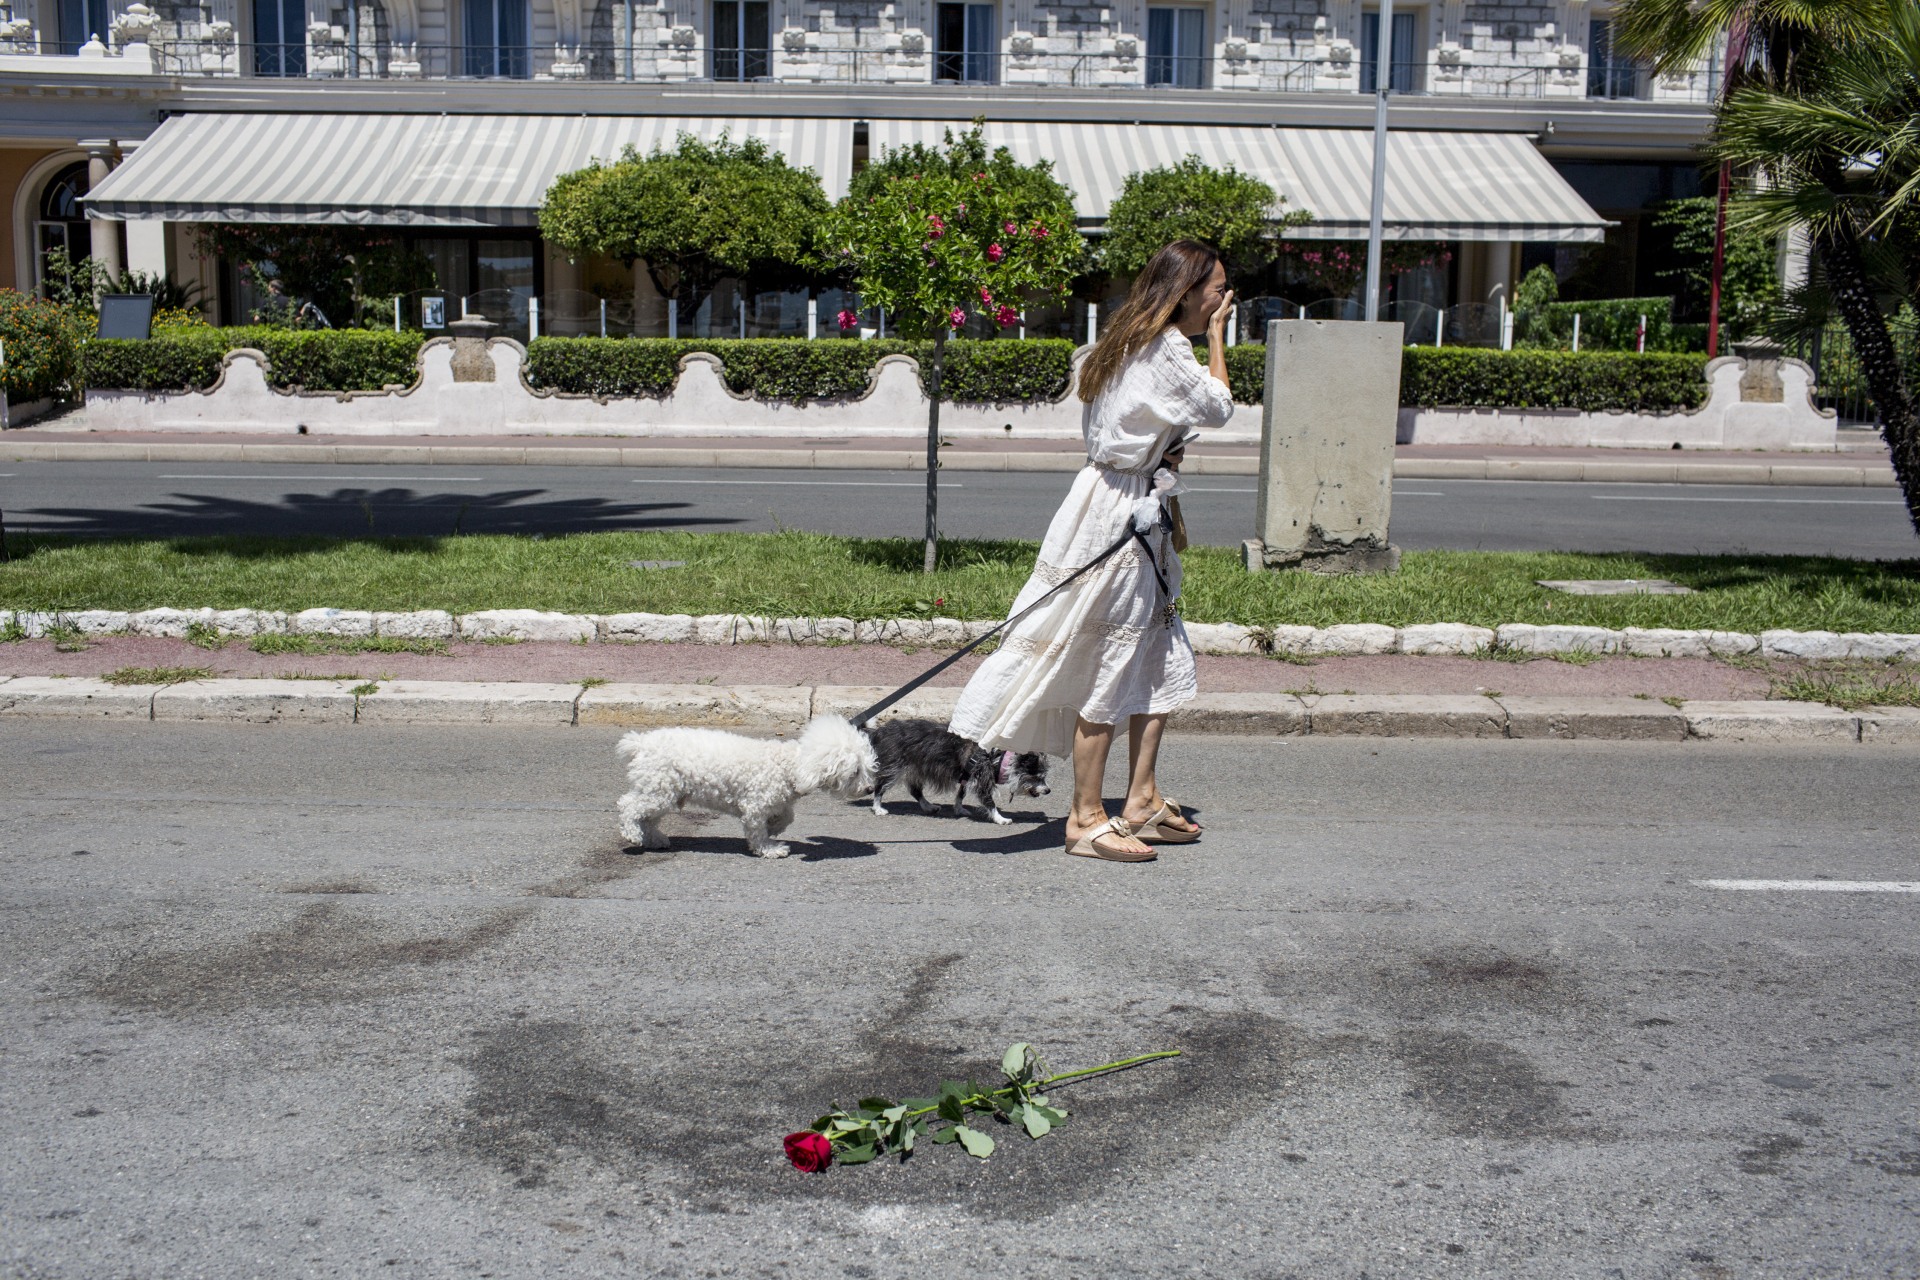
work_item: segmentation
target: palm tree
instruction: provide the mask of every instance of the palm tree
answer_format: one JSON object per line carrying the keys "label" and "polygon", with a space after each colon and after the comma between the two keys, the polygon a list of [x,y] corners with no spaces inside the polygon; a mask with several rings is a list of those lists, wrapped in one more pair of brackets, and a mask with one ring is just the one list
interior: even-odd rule
{"label": "palm tree", "polygon": [[1920,123],[1920,0],[1628,0],[1615,12],[1622,43],[1661,69],[1692,65],[1724,35],[1726,72],[1708,154],[1721,162],[1723,201],[1736,168],[1749,190],[1738,215],[1743,223],[1773,234],[1805,226],[1822,273],[1824,294],[1848,328],[1878,410],[1912,522],[1920,532],[1920,430],[1912,387],[1895,350],[1882,302],[1896,307],[1920,285],[1902,248],[1920,242],[1920,180],[1916,168]]}

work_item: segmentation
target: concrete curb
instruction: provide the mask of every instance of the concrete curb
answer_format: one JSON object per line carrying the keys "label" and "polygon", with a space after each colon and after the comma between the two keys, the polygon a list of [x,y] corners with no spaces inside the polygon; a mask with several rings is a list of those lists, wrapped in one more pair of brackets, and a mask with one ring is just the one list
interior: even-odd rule
{"label": "concrete curb", "polygon": [[[0,716],[273,724],[409,724],[652,727],[695,725],[791,733],[822,714],[852,715],[891,691],[880,687],[777,687],[617,684],[592,686],[504,682],[392,681],[370,687],[345,681],[252,679],[199,681],[161,686],[115,686],[90,678],[16,677],[0,681]],[[1173,713],[1171,725],[1181,731],[1249,736],[1614,740],[1618,741],[1849,742],[1920,746],[1920,708],[1871,708],[1856,713],[1800,702],[1692,702],[1675,709],[1647,699],[1384,695],[1312,695],[1232,693],[1202,695]],[[959,689],[920,690],[880,717],[917,716],[944,720],[952,714]]]}
{"label": "concrete curb", "polygon": [[[289,615],[278,611],[156,608],[142,611],[0,612],[0,625],[29,640],[68,630],[95,635],[118,634],[184,639],[195,626],[235,637],[280,634],[518,642],[743,644],[748,643],[837,644],[852,642],[957,647],[994,629],[998,620],[915,619],[769,618],[740,615],[577,615],[525,609],[488,610],[457,616],[443,611],[383,612],[314,608]],[[1771,630],[1756,635],[1708,630],[1624,628],[1508,623],[1493,629],[1444,622],[1397,628],[1376,624],[1251,628],[1233,624],[1186,623],[1189,639],[1198,653],[1348,656],[1387,654],[1470,655],[1492,649],[1537,655],[1625,653],[1650,657],[1758,656],[1810,660],[1859,659],[1920,661],[1920,634]]]}
{"label": "concrete curb", "polygon": [[[519,445],[485,446],[212,443],[85,442],[0,440],[0,457],[16,461],[97,461],[442,465],[509,465],[852,470],[869,469],[912,471],[924,469],[923,449],[820,450],[742,447],[734,448]],[[1454,459],[1400,458],[1393,465],[1394,478],[1782,486],[1891,487],[1898,485],[1890,465],[1659,462],[1567,459]],[[1080,451],[950,453],[942,461],[942,469],[997,472],[1073,472],[1084,464]],[[1257,476],[1258,457],[1195,453],[1182,468],[1188,475]]]}

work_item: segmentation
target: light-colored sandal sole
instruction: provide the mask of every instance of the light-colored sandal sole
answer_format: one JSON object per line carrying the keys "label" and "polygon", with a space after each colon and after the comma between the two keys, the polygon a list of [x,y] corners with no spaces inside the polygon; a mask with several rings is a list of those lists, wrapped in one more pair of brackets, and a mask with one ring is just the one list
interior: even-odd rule
{"label": "light-colored sandal sole", "polygon": [[1105,852],[1096,847],[1092,840],[1083,839],[1065,847],[1065,852],[1070,855],[1095,858],[1101,860],[1127,863],[1151,861],[1157,859],[1157,854],[1151,850],[1138,854],[1125,851]]}
{"label": "light-colored sandal sole", "polygon": [[1137,829],[1133,837],[1149,844],[1188,844],[1198,841],[1203,833],[1201,830],[1181,832],[1156,825]]}

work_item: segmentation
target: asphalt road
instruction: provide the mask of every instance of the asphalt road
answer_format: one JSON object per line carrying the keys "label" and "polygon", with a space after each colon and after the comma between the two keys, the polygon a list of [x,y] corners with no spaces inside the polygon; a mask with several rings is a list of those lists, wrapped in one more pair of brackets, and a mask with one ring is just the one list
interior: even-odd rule
{"label": "asphalt road", "polygon": [[[1911,750],[1598,743],[1174,740],[1165,779],[1211,828],[1204,843],[1137,867],[1063,857],[1058,824],[1002,827],[804,800],[790,860],[751,860],[729,820],[680,817],[670,852],[624,853],[614,827],[613,731],[121,725],[26,720],[3,735],[0,1136],[4,1266],[10,1276],[1343,1277],[1882,1277],[1920,1274],[1920,1070],[1915,1067],[1919,893],[1720,892],[1691,883],[1710,878],[1916,880]],[[1032,1040],[1060,1070],[1171,1047],[1183,1058],[1053,1092],[1074,1120],[1039,1143],[1000,1127],[987,1163],[950,1148],[812,1177],[785,1165],[779,1139],[834,1103],[982,1078],[1012,1040]]]}
{"label": "asphalt road", "polygon": [[[919,473],[540,467],[416,467],[146,463],[16,463],[0,474],[0,506],[8,527],[150,537],[214,533],[445,534],[457,527],[466,532],[547,532],[647,528],[756,531],[787,527],[863,536],[916,534],[924,518],[924,481]],[[1498,481],[1403,481],[1396,485],[1392,538],[1404,548],[1819,554],[1875,559],[1914,557],[1920,550],[1897,491],[1882,489],[1580,484]],[[941,528],[949,536],[1040,538],[1070,479],[1066,474],[952,472],[942,479]],[[1234,547],[1253,533],[1253,479],[1195,476],[1182,507],[1195,542]]]}

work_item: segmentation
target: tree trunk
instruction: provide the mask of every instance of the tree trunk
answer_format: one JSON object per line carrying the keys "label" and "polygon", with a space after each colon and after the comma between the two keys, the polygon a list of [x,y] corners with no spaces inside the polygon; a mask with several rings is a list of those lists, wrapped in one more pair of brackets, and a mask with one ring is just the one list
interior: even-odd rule
{"label": "tree trunk", "polygon": [[926,466],[926,512],[924,573],[931,574],[935,571],[938,539],[937,521],[939,450],[939,424],[944,352],[948,331],[942,327],[935,332],[931,374]]}
{"label": "tree trunk", "polygon": [[1828,230],[1815,239],[1832,300],[1844,320],[1882,421],[1883,436],[1889,445],[1893,467],[1905,499],[1911,522],[1920,533],[1920,423],[1888,327],[1874,299],[1857,238],[1849,228]]}

